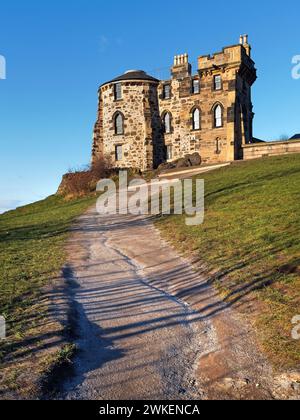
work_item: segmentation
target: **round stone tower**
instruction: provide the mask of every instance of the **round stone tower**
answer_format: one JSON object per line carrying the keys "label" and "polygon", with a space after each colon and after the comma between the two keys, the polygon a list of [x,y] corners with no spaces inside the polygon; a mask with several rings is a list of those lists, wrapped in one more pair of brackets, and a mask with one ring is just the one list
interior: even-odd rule
{"label": "round stone tower", "polygon": [[122,168],[135,168],[142,171],[151,170],[162,162],[164,155],[163,139],[159,109],[157,88],[159,84],[158,80],[140,70],[130,70],[115,79],[102,85],[99,90],[99,97],[98,118],[94,129],[93,162],[102,157],[109,157],[115,167]]}

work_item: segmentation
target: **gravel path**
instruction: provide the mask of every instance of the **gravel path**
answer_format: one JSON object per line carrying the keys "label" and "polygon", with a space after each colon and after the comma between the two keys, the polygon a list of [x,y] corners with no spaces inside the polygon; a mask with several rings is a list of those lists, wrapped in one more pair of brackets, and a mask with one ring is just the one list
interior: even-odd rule
{"label": "gravel path", "polygon": [[[100,217],[92,210],[78,221],[69,245],[69,252],[72,256],[70,265],[65,271],[69,281],[73,282],[74,289],[73,304],[77,311],[79,337],[78,344],[80,351],[75,362],[75,374],[65,382],[62,397],[68,399],[157,399],[202,398],[195,376],[195,362],[200,349],[200,344],[196,338],[210,328],[207,322],[201,322],[198,315],[186,304],[155,285],[155,276],[160,274],[162,255],[156,251],[153,254],[151,239],[146,249],[138,243],[141,231],[151,229],[151,224],[137,217]],[[130,241],[136,245],[136,251],[152,264],[148,268],[151,273],[150,280],[138,257],[134,258],[128,256],[126,246]],[[159,269],[155,269],[155,264],[159,264]]]}
{"label": "gravel path", "polygon": [[74,374],[64,381],[59,399],[127,400],[138,399],[162,399],[257,398],[264,399],[274,397],[274,389],[271,390],[272,370],[259,351],[249,327],[240,321],[231,308],[225,307],[203,276],[194,270],[191,264],[177,255],[173,248],[163,241],[149,218],[140,216],[100,216],[93,208],[79,219],[75,226],[68,246],[69,262],[64,274],[70,285],[71,301],[76,317],[79,351],[74,364]]}

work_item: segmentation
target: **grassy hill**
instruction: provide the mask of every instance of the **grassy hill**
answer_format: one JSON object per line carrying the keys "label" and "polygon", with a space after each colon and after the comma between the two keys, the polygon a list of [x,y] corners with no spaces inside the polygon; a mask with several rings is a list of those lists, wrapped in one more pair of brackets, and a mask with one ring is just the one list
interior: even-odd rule
{"label": "grassy hill", "polygon": [[[292,368],[300,365],[300,341],[291,340],[292,317],[300,314],[300,160],[300,154],[241,163],[200,176],[206,181],[206,206],[205,223],[197,227],[186,227],[184,216],[161,217],[156,223],[162,231],[183,253],[196,255],[203,262],[212,281],[226,301],[244,312],[257,330],[263,349],[279,367]],[[86,210],[96,199],[92,196],[70,201],[55,196],[0,216],[0,314],[5,316],[8,324],[8,339],[0,343],[0,398],[10,392],[13,399],[17,395],[28,396],[35,395],[40,389],[38,378],[50,372],[53,366],[67,358],[72,350],[64,339],[64,327],[51,316],[49,309],[49,293],[60,277],[60,271],[65,261],[64,247],[72,221]]]}
{"label": "grassy hill", "polygon": [[206,182],[205,221],[203,225],[191,228],[186,226],[184,216],[164,217],[158,222],[158,226],[170,241],[185,254],[198,256],[205,265],[213,283],[221,293],[225,300],[242,310],[257,329],[263,348],[279,367],[299,367],[300,353],[300,341],[296,341],[291,338],[292,318],[300,313],[300,155],[290,155],[259,160],[236,163],[229,167],[201,176]]}
{"label": "grassy hill", "polygon": [[[25,396],[34,395],[40,385],[34,382],[45,372],[49,371],[54,363],[64,356],[68,356],[68,347],[64,348],[63,327],[50,317],[47,291],[53,286],[60,275],[60,271],[65,261],[64,247],[70,225],[74,219],[81,214],[95,201],[95,196],[71,201],[66,201],[61,198],[53,196],[45,200],[7,213],[0,216],[0,314],[5,316],[8,327],[8,339],[0,343],[0,400],[3,393],[12,392],[21,393]],[[44,353],[43,349],[52,350]]]}

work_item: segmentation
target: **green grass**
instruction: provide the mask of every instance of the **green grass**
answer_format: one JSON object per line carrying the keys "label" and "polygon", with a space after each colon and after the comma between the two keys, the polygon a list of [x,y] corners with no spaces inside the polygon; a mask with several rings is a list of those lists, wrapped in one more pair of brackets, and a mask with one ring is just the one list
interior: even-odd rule
{"label": "green grass", "polygon": [[[162,217],[157,223],[160,228],[171,241],[185,253],[198,255],[210,272],[215,285],[225,298],[246,313],[257,329],[263,348],[279,367],[299,367],[300,353],[300,342],[291,339],[291,319],[300,313],[300,213],[299,209],[300,195],[300,154],[239,163],[202,176],[206,182],[206,205],[205,224],[197,227],[187,227],[183,216]],[[95,196],[69,201],[53,196],[45,200],[0,216],[0,314],[5,316],[8,326],[8,338],[0,343],[0,400],[2,391],[30,392],[32,379],[29,372],[40,374],[53,369],[53,361],[69,358],[69,344],[63,341],[53,342],[57,335],[62,334],[57,324],[50,319],[45,291],[58,276],[66,258],[64,249],[71,223],[95,201]],[[56,351],[51,354],[46,353],[40,361],[35,352],[46,343]],[[247,309],[250,301],[251,309]]]}
{"label": "green grass", "polygon": [[[52,196],[45,200],[32,204],[0,216],[0,314],[6,318],[8,329],[8,338],[0,343],[0,359],[1,367],[5,372],[5,378],[0,377],[0,390],[2,381],[8,389],[22,373],[18,374],[18,368],[22,372],[21,364],[28,359],[46,338],[51,343],[51,334],[55,335],[57,327],[49,319],[48,303],[45,294],[46,288],[52,285],[59,275],[66,258],[64,247],[68,236],[68,229],[75,218],[81,214],[95,201],[95,197],[90,197],[67,201],[60,197]],[[37,362],[33,369],[43,369]],[[22,380],[18,385],[22,386]]]}
{"label": "green grass", "polygon": [[246,162],[236,163],[231,166],[201,176],[205,181],[206,188],[205,195],[205,221],[203,225],[195,227],[187,227],[183,216],[162,217],[157,224],[164,234],[184,253],[197,255],[211,274],[214,283],[225,299],[248,314],[248,318],[256,326],[263,348],[279,367],[299,367],[300,353],[300,342],[291,339],[291,319],[300,313],[300,155],[284,156]]}

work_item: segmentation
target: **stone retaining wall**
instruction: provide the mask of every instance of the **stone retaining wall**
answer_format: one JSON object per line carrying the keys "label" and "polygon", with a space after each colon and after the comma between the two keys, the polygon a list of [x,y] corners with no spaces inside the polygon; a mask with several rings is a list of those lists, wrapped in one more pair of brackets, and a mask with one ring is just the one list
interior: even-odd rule
{"label": "stone retaining wall", "polygon": [[244,159],[247,160],[260,158],[268,156],[272,156],[288,154],[293,153],[300,153],[300,139],[298,140],[283,141],[273,142],[260,143],[244,145],[243,148]]}

